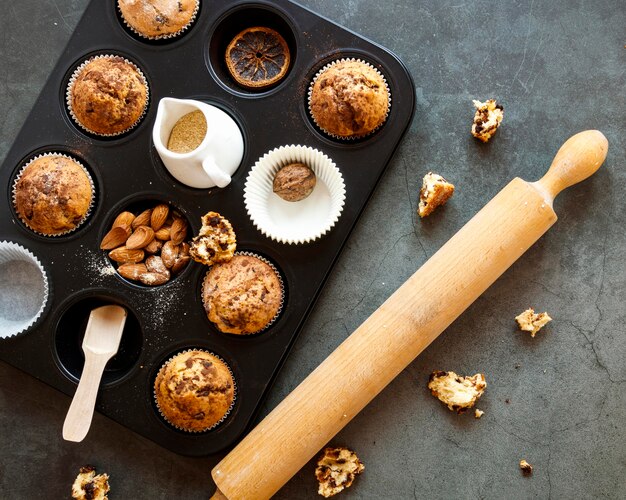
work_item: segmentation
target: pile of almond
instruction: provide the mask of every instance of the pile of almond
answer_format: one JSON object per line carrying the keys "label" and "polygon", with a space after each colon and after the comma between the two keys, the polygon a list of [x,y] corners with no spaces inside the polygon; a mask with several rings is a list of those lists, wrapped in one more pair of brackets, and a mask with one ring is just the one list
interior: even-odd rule
{"label": "pile of almond", "polygon": [[101,250],[109,250],[109,258],[119,264],[117,270],[120,275],[130,280],[138,281],[146,285],[161,285],[169,281],[172,275],[180,273],[187,265],[191,259],[189,255],[189,244],[185,242],[187,235],[188,225],[185,219],[166,204],[160,204],[151,209],[148,209],[136,216],[127,210],[119,214],[114,221],[111,229],[104,237],[100,245]]}

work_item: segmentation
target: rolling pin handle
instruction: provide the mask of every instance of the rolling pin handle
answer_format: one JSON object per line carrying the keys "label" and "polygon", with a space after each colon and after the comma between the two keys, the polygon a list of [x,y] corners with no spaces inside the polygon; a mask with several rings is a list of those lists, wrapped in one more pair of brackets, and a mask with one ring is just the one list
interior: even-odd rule
{"label": "rolling pin handle", "polygon": [[556,196],[564,189],[573,185],[589,177],[599,169],[606,157],[608,149],[608,142],[605,136],[598,130],[586,130],[571,137],[564,143],[558,151],[547,173],[538,181],[533,184],[546,194],[547,200],[551,203]]}
{"label": "rolling pin handle", "polygon": [[218,488],[213,495],[210,500],[228,500],[227,498]]}

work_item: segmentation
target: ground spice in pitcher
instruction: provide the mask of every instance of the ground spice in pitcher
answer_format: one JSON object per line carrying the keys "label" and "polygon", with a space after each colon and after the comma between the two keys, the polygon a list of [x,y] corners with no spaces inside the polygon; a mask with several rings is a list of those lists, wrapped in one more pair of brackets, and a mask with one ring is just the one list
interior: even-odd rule
{"label": "ground spice in pitcher", "polygon": [[181,117],[175,124],[171,131],[167,146],[170,151],[177,153],[188,153],[196,149],[202,142],[207,132],[207,122],[203,112],[198,109]]}

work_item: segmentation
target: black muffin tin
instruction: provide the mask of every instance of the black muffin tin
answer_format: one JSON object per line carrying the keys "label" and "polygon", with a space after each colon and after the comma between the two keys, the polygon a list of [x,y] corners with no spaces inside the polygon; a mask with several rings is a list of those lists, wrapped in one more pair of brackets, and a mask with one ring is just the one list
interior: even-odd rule
{"label": "black muffin tin", "polygon": [[[180,38],[154,42],[139,38],[122,24],[114,1],[92,0],[0,169],[0,180],[6,195],[0,207],[0,239],[14,241],[33,251],[46,269],[51,287],[45,313],[29,331],[0,342],[0,358],[69,395],[74,394],[83,363],[82,337],[90,309],[111,302],[125,306],[130,313],[119,352],[107,367],[97,401],[97,410],[122,424],[173,451],[187,455],[210,455],[233,445],[248,428],[312,308],[340,252],[411,121],[414,110],[414,84],[404,65],[390,52],[290,1],[259,1],[205,0],[192,27]],[[222,334],[207,320],[200,298],[201,283],[208,268],[193,262],[180,276],[163,286],[151,288],[129,282],[115,273],[99,243],[116,215],[125,208],[139,209],[159,201],[170,203],[189,220],[191,233],[198,234],[201,216],[212,209],[230,219],[238,237],[238,250],[257,253],[274,263],[285,282],[285,303],[279,319],[265,332],[250,337]],[[325,236],[307,245],[278,244],[255,229],[244,208],[243,187],[249,171],[259,157],[278,146],[292,144],[311,146],[327,154],[341,170],[346,186],[346,204],[336,226]],[[151,133],[159,99],[169,96],[203,100],[227,110],[238,122],[245,136],[245,156],[230,185],[223,189],[200,190],[184,187],[168,174],[152,144]],[[36,235],[17,220],[11,201],[12,183],[23,164],[38,153],[62,152],[82,160],[94,178],[97,199],[90,219],[73,234],[52,238]],[[85,133],[71,121],[65,105],[65,87],[75,67],[94,54],[122,55],[141,67],[150,85],[150,101],[146,116],[134,130],[116,138],[99,138]],[[152,387],[159,367],[176,352],[195,347],[215,352],[231,366],[237,383],[237,401],[228,419],[212,431],[196,434],[183,433],[168,425],[155,410]],[[361,58],[384,73],[393,98],[388,121],[370,137],[352,141],[336,141],[317,129],[308,114],[306,100],[309,83],[318,70],[333,59]],[[242,89],[229,77],[223,58],[224,49],[236,32],[258,24],[278,29],[290,45],[292,60],[288,75],[275,87],[261,92]]]}

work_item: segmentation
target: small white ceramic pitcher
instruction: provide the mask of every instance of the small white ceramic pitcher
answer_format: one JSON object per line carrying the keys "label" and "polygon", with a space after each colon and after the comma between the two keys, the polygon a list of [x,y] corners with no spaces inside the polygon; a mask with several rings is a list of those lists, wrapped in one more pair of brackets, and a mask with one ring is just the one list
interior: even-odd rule
{"label": "small white ceramic pitcher", "polygon": [[[153,131],[153,141],[157,151],[168,171],[180,182],[191,187],[204,189],[217,186],[223,188],[231,182],[231,176],[237,169],[242,161],[244,149],[243,135],[234,119],[219,108],[200,101],[169,98],[162,98],[159,103]],[[207,133],[199,146],[190,153],[176,153],[166,148],[172,128],[181,117],[196,110],[202,111],[207,121]]]}

